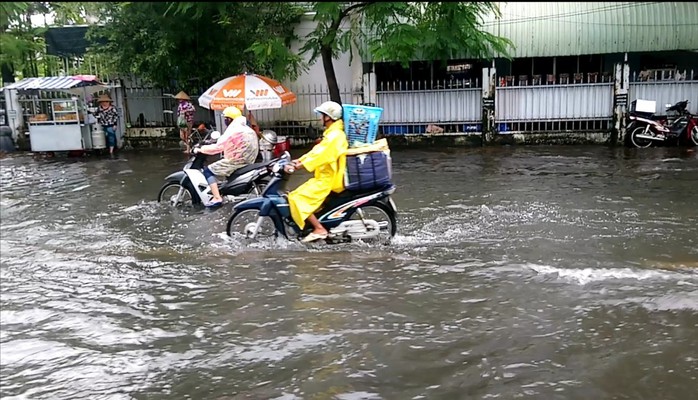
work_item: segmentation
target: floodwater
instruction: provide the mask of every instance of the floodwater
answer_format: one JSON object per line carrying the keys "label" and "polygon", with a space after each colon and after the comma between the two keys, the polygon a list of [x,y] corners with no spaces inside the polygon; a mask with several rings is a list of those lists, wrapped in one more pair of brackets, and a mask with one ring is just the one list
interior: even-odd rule
{"label": "floodwater", "polygon": [[[553,147],[393,150],[395,198],[399,210],[398,235],[391,246],[379,248],[360,243],[334,245],[264,242],[246,248],[223,232],[231,209],[172,211],[154,201],[165,176],[181,167],[185,158],[180,152],[124,153],[114,160],[102,158],[39,160],[20,154],[1,159],[1,228],[0,395],[5,399],[520,399],[691,399],[698,389],[698,151],[668,148]],[[308,175],[297,174],[291,184],[302,182]]]}

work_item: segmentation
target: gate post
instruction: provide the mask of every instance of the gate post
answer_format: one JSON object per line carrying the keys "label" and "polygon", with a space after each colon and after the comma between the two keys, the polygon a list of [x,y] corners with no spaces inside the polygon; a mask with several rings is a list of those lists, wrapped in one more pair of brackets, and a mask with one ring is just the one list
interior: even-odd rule
{"label": "gate post", "polygon": [[493,65],[491,68],[483,68],[482,91],[482,147],[488,144],[493,140],[495,131],[494,126],[495,112],[496,74],[496,70]]}
{"label": "gate post", "polygon": [[113,103],[119,115],[119,121],[117,125],[116,139],[117,141],[117,148],[123,148],[127,129],[127,124],[130,124],[130,116],[127,105],[125,95],[125,86],[122,79],[116,79],[111,86],[110,91],[110,95],[113,101]]}
{"label": "gate post", "polygon": [[629,80],[630,75],[629,68],[627,61],[627,54],[626,52],[623,63],[615,64],[614,100],[614,106],[613,121],[614,125],[611,134],[610,143],[613,147],[617,144],[619,139],[625,139],[626,129],[625,125],[628,102]]}

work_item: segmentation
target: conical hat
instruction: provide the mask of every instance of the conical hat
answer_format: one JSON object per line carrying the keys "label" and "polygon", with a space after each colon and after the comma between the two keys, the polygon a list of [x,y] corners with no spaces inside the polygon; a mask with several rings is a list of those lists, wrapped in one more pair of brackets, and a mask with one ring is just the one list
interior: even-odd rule
{"label": "conical hat", "polygon": [[174,98],[180,100],[190,100],[190,98],[184,91],[180,91]]}

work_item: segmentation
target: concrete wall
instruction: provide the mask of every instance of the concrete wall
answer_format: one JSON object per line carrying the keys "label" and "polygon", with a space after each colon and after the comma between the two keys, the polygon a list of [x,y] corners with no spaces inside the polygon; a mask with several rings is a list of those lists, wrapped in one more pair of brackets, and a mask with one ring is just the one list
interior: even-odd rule
{"label": "concrete wall", "polygon": [[[340,89],[345,88],[350,88],[352,85],[352,67],[362,69],[361,60],[357,53],[352,65],[349,52],[345,52],[340,55],[338,59],[333,60],[335,72]],[[319,56],[318,59],[310,66],[309,70],[304,73],[294,81],[288,83],[293,87],[327,87],[327,83],[323,66],[322,61]],[[295,33],[301,39],[292,44],[291,51],[298,53],[306,41],[302,40],[316,28],[316,22],[312,20],[315,14],[311,13],[306,13],[301,22],[296,28]],[[349,24],[346,20],[341,29],[349,29]],[[309,54],[305,56],[306,63],[309,59]]]}

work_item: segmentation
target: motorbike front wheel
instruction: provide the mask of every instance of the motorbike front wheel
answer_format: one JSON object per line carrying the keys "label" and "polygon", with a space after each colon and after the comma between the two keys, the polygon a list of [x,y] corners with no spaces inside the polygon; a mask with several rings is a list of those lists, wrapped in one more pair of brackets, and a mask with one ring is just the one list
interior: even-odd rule
{"label": "motorbike front wheel", "polygon": [[168,182],[161,189],[158,196],[158,203],[168,203],[174,207],[191,207],[194,203],[194,196],[190,189],[175,182]]}
{"label": "motorbike front wheel", "polygon": [[645,126],[638,126],[633,129],[630,134],[630,138],[631,142],[635,147],[640,148],[649,148],[652,144],[652,140],[637,137],[637,135],[645,133]]}
{"label": "motorbike front wheel", "polygon": [[259,180],[255,182],[253,182],[252,186],[248,193],[251,197],[261,197],[262,193],[266,188],[270,180],[269,178],[265,178]]}
{"label": "motorbike front wheel", "polygon": [[696,125],[692,127],[690,134],[690,140],[694,146],[698,146],[698,125]]}
{"label": "motorbike front wheel", "polygon": [[227,226],[227,232],[228,236],[232,237],[237,234],[241,235],[247,239],[251,238],[256,229],[256,238],[274,238],[278,236],[273,220],[269,216],[259,217],[259,210],[255,209],[246,209],[248,210],[236,211],[229,220]]}
{"label": "motorbike front wheel", "polygon": [[[349,220],[359,220],[357,221],[373,220],[378,223],[379,229],[377,236],[371,238],[370,240],[375,240],[379,243],[386,244],[390,242],[392,238],[396,235],[397,227],[395,215],[382,204],[376,204],[359,207]],[[354,238],[362,239],[362,233]]]}

